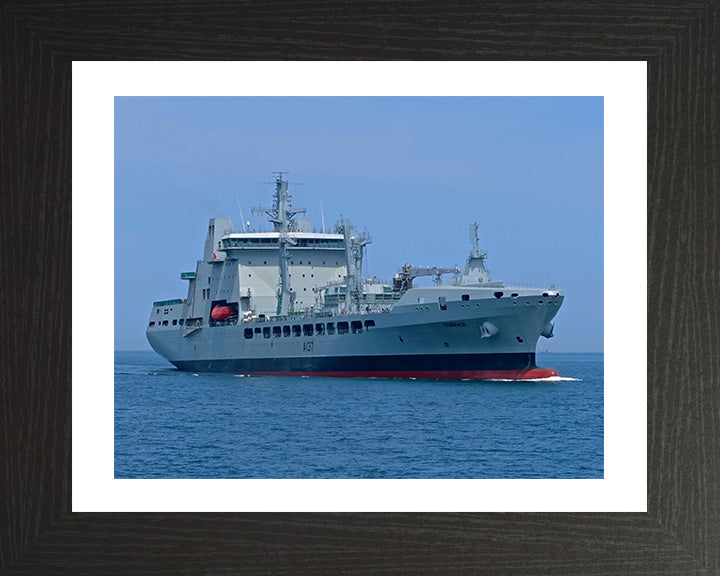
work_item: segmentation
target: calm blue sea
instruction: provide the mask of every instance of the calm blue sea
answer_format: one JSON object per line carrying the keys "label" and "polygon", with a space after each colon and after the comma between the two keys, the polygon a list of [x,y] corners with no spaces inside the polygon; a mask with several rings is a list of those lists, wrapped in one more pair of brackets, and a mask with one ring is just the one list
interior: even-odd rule
{"label": "calm blue sea", "polygon": [[153,352],[115,352],[115,478],[603,478],[603,354],[538,354],[538,365],[557,369],[561,378],[553,381],[515,382],[482,382],[425,380],[345,379],[181,373]]}

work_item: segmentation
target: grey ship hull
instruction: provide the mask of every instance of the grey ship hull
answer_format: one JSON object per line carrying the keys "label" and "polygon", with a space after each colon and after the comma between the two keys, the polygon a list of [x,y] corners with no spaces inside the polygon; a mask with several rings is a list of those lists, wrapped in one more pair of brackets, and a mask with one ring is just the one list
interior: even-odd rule
{"label": "grey ship hull", "polygon": [[[552,337],[552,321],[563,302],[563,293],[554,289],[521,289],[492,281],[485,265],[486,253],[479,249],[476,223],[471,226],[472,248],[462,275],[458,268],[416,267],[406,263],[394,277],[391,285],[362,277],[364,248],[372,240],[366,231],[358,232],[350,222],[341,217],[332,233],[313,231],[309,221],[294,218],[306,210],[293,208],[283,173],[277,173],[272,206],[252,209],[267,216],[274,230],[234,232],[229,218],[213,218],[209,221],[203,259],[197,262],[196,272],[181,273],[181,278],[189,281],[187,298],[154,302],[146,334],[153,349],[183,371],[349,377],[382,377],[472,379],[530,379],[556,375],[556,371],[535,366],[535,347],[539,336]],[[413,278],[435,276],[436,287],[413,288]],[[441,275],[455,273],[450,285],[442,285]]]}
{"label": "grey ship hull", "polygon": [[[538,337],[547,330],[563,301],[562,293],[555,291],[549,295],[541,289],[492,288],[443,286],[411,289],[386,313],[306,317],[296,316],[278,320],[209,326],[173,325],[171,321],[182,317],[182,306],[171,307],[167,315],[169,325],[147,330],[147,337],[153,349],[181,370],[197,372],[226,372],[248,374],[275,374],[336,377],[386,377],[452,379],[533,379],[558,375],[554,370],[536,367],[535,350]],[[362,329],[341,334],[327,334],[327,323],[337,326],[340,322],[360,323]],[[317,324],[322,325],[322,334],[317,331]],[[293,326],[300,326],[297,337]]]}

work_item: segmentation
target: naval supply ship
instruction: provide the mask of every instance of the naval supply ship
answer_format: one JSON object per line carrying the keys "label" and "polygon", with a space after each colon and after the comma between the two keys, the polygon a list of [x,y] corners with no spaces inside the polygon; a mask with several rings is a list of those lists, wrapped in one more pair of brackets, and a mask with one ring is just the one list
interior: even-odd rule
{"label": "naval supply ship", "polygon": [[[492,280],[485,263],[488,254],[479,248],[476,224],[471,225],[471,249],[464,268],[403,265],[389,283],[361,276],[365,251],[372,238],[341,216],[332,232],[314,230],[303,209],[294,209],[283,172],[276,172],[272,206],[252,208],[254,213],[266,214],[273,229],[269,231],[235,230],[229,218],[210,218],[202,261],[198,260],[194,271],[181,273],[180,277],[188,282],[187,297],[154,302],[145,333],[153,349],[181,371],[279,375],[489,380],[496,379],[539,379],[557,376],[556,370],[535,366],[535,351],[539,337],[553,337],[553,322],[565,295],[553,286],[546,288],[523,288]],[[424,276],[433,277],[434,286],[413,286],[414,279]]]}

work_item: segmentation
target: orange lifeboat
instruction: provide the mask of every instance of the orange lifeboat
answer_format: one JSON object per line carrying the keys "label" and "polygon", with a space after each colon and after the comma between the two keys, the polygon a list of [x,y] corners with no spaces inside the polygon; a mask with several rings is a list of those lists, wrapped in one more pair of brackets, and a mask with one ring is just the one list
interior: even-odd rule
{"label": "orange lifeboat", "polygon": [[236,312],[232,306],[223,305],[219,305],[214,308],[211,313],[211,318],[217,321],[221,321],[236,316]]}

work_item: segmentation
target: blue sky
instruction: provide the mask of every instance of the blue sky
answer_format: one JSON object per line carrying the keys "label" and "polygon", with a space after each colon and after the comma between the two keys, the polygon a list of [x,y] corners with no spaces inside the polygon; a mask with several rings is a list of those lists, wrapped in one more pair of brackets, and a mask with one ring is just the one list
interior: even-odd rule
{"label": "blue sky", "polygon": [[321,201],[327,228],[342,214],[374,237],[367,253],[367,273],[389,280],[401,264],[463,266],[469,249],[468,226],[477,220],[481,247],[488,251],[487,265],[494,279],[531,285],[554,284],[566,291],[566,300],[557,318],[554,339],[540,339],[538,349],[554,352],[603,351],[603,99],[599,97],[336,97],[248,97],[226,98],[156,97],[116,97],[115,108],[115,350],[149,350],[144,331],[153,300],[186,297],[187,284],[178,278],[181,271],[193,271],[202,253],[208,217],[229,215],[239,230],[238,198],[246,220],[265,226],[265,218],[251,215],[251,206],[271,203],[269,183],[275,170],[289,171],[289,184],[303,183],[294,194],[295,205],[307,208],[309,217],[319,226]]}

